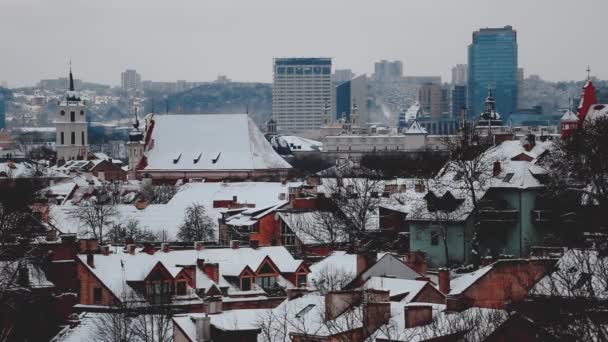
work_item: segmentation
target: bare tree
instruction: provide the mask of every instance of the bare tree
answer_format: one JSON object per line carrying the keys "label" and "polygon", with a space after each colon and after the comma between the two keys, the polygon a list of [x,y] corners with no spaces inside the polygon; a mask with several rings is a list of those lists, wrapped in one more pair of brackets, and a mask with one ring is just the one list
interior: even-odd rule
{"label": "bare tree", "polygon": [[291,229],[299,238],[304,243],[315,243],[328,245],[333,248],[347,241],[348,231],[345,221],[340,212],[329,210],[316,210],[314,211],[293,211],[281,213],[286,221]]}
{"label": "bare tree", "polygon": [[100,244],[103,244],[107,229],[112,226],[119,213],[116,206],[115,198],[109,190],[105,188],[103,188],[97,192],[95,196],[89,199],[82,205],[74,209],[70,212],[70,216],[80,222],[85,233],[89,234],[99,241]]}
{"label": "bare tree", "polygon": [[154,204],[165,204],[174,196],[177,191],[176,187],[171,185],[164,184],[158,185],[154,185],[149,182],[143,182],[140,188],[140,193],[149,203]]}
{"label": "bare tree", "polygon": [[[441,142],[446,148],[450,155],[449,160],[442,172],[437,179],[442,182],[445,188],[464,191],[470,199],[472,203],[473,213],[474,218],[479,205],[479,193],[487,187],[493,176],[493,164],[495,160],[491,160],[492,155],[486,152],[493,146],[493,138],[491,135],[483,136],[472,125],[463,125],[460,134],[453,136],[446,136],[442,138]],[[478,265],[480,256],[479,229],[479,224],[475,223],[471,244],[474,264]],[[445,176],[450,174],[450,178]]]}
{"label": "bare tree", "polygon": [[328,265],[316,273],[316,277],[312,281],[312,287],[321,294],[325,294],[331,291],[341,290],[351,283],[356,276],[356,274],[340,268],[332,267]]}
{"label": "bare tree", "polygon": [[206,213],[204,206],[199,204],[193,204],[186,208],[184,222],[180,225],[177,237],[181,240],[186,242],[203,241],[212,240],[215,236],[215,228],[216,226],[211,218]]}
{"label": "bare tree", "polygon": [[137,219],[132,218],[124,222],[118,222],[107,231],[106,236],[106,241],[114,244],[125,243],[127,240],[129,243],[142,242],[152,242],[157,240],[157,235],[148,230],[141,228]]}

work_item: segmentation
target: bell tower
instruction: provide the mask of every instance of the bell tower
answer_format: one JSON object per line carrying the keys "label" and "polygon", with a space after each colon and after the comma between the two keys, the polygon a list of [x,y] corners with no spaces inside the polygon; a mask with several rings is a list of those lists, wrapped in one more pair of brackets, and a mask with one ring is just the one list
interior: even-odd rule
{"label": "bell tower", "polygon": [[69,87],[64,100],[59,103],[59,109],[54,122],[56,129],[56,143],[57,161],[65,161],[77,159],[86,159],[88,152],[88,136],[85,101],[81,100],[79,93],[75,91],[74,82],[70,64],[69,81]]}

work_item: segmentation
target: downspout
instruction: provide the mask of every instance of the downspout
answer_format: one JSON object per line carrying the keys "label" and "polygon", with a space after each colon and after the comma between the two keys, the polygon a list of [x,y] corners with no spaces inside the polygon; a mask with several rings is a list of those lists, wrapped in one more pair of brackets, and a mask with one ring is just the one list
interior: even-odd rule
{"label": "downspout", "polygon": [[520,243],[519,249],[520,247],[519,255],[520,259],[522,256],[522,251],[523,241],[522,237],[523,231],[523,216],[522,209],[523,211],[522,204],[522,189],[520,188],[518,192],[519,196],[519,245]]}

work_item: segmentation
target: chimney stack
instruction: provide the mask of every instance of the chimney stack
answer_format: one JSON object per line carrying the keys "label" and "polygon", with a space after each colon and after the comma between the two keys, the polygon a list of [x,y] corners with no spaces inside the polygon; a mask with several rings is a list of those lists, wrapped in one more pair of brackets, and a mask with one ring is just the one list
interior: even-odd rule
{"label": "chimney stack", "polygon": [[333,320],[341,314],[347,309],[354,305],[358,305],[361,301],[362,297],[362,290],[343,290],[341,291],[332,291],[328,292],[325,296],[325,320]]}
{"label": "chimney stack", "polygon": [[101,251],[104,256],[108,256],[110,253],[110,246],[108,245],[104,245],[106,246],[101,246]]}
{"label": "chimney stack", "polygon": [[260,248],[259,247],[259,240],[250,240],[250,247],[254,249]]}
{"label": "chimney stack", "polygon": [[357,270],[357,276],[361,275],[362,273],[370,267],[377,262],[377,253],[372,251],[365,251],[363,252],[358,252],[357,255],[357,267],[356,272]]}
{"label": "chimney stack", "polygon": [[426,253],[419,250],[412,252],[408,252],[405,257],[404,263],[417,272],[423,276],[426,276],[427,272],[427,268]]}
{"label": "chimney stack", "polygon": [[204,248],[204,242],[202,241],[199,241],[195,242],[194,246],[196,251],[202,251]]}
{"label": "chimney stack", "polygon": [[[217,263],[203,263],[201,270],[213,281],[217,284],[219,283],[219,264]],[[199,259],[197,260],[201,260],[203,259]]]}
{"label": "chimney stack", "polygon": [[493,177],[498,177],[500,174],[502,170],[500,161],[495,161],[493,165]]}
{"label": "chimney stack", "polygon": [[196,342],[207,342],[211,341],[211,330],[210,317],[206,316],[201,317],[193,317],[196,329]]}
{"label": "chimney stack", "polygon": [[164,253],[168,253],[170,251],[169,248],[169,243],[164,242],[166,243],[161,243],[161,251]]}
{"label": "chimney stack", "polygon": [[483,267],[487,266],[493,263],[493,259],[492,256],[485,256],[480,259],[480,266]]}
{"label": "chimney stack", "polygon": [[239,240],[231,240],[231,248],[234,249],[239,249],[240,245]]}
{"label": "chimney stack", "polygon": [[404,308],[405,326],[407,328],[411,328],[424,325],[431,323],[432,319],[432,306],[430,305],[410,304]]}
{"label": "chimney stack", "polygon": [[450,272],[449,270],[445,268],[440,268],[442,269],[439,269],[438,277],[439,287],[440,292],[447,295],[450,291]]}
{"label": "chimney stack", "polygon": [[135,253],[135,249],[136,245],[134,244],[129,244],[125,247],[127,247],[127,252],[132,255],[136,254]]}
{"label": "chimney stack", "polygon": [[88,253],[87,256],[87,265],[92,268],[94,268],[94,255],[92,253]]}
{"label": "chimney stack", "polygon": [[54,229],[49,229],[47,232],[46,240],[50,242],[53,242],[57,240],[57,231]]}

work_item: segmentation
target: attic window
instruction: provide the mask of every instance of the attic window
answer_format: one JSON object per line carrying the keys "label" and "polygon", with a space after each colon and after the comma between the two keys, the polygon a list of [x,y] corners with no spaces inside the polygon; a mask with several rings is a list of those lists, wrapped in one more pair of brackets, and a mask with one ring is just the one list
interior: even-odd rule
{"label": "attic window", "polygon": [[195,158],[193,159],[193,163],[196,164],[198,163],[202,155],[202,153],[198,153],[200,154]]}
{"label": "attic window", "polygon": [[507,173],[503,179],[503,182],[505,182],[509,183],[512,178],[514,175],[514,173]]}
{"label": "attic window", "polygon": [[180,159],[182,154],[180,153],[177,157],[173,159],[173,163],[176,164],[178,163]]}
{"label": "attic window", "polygon": [[297,318],[301,318],[307,313],[312,310],[315,306],[315,304],[309,304],[294,316]]}

